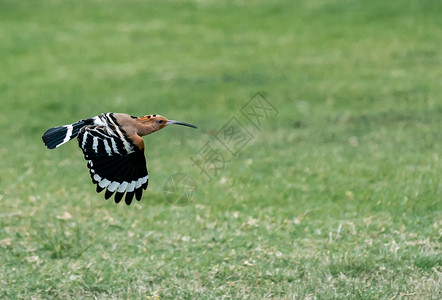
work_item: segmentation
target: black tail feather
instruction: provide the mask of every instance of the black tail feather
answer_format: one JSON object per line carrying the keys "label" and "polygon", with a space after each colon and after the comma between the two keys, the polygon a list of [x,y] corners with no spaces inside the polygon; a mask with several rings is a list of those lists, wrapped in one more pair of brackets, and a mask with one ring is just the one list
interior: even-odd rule
{"label": "black tail feather", "polygon": [[58,147],[76,137],[82,127],[93,124],[93,118],[78,121],[77,123],[61,126],[48,129],[43,135],[42,139],[45,144],[49,149],[53,149]]}

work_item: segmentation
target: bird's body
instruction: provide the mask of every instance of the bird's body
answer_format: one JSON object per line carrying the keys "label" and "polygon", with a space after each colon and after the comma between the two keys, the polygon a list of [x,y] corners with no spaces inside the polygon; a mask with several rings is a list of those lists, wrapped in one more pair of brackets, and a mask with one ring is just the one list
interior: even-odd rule
{"label": "bird's body", "polygon": [[115,192],[115,203],[120,202],[124,195],[126,204],[130,204],[134,196],[140,201],[142,195],[142,191],[146,189],[148,184],[148,175],[144,153],[144,142],[142,137],[161,129],[170,124],[178,124],[196,128],[195,126],[187,123],[169,120],[159,115],[149,115],[142,117],[135,117],[120,113],[106,113],[90,118],[81,120],[76,123],[52,128],[47,130],[42,138],[46,146],[50,149],[57,148],[77,136],[79,146],[83,151],[84,156],[87,161],[93,183],[97,185],[97,193],[106,190],[104,198],[109,199]]}

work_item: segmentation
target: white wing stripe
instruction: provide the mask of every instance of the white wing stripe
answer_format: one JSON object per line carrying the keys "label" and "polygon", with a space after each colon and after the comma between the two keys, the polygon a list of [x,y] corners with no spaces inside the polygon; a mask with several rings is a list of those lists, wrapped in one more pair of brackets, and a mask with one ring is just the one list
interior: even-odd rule
{"label": "white wing stripe", "polygon": [[73,129],[73,125],[72,124],[70,125],[66,125],[65,127],[67,128],[67,132],[65,137],[62,143],[59,144],[55,147],[58,147],[63,144],[69,141],[72,134]]}
{"label": "white wing stripe", "polygon": [[125,192],[127,187],[129,183],[125,181],[122,183],[121,183],[117,191],[119,193],[123,193]]}
{"label": "white wing stripe", "polygon": [[107,140],[103,140],[104,146],[106,151],[109,156],[112,156],[112,149],[109,145]]}
{"label": "white wing stripe", "polygon": [[81,148],[84,149],[85,149],[85,147],[87,140],[88,136],[88,132],[86,130],[83,135],[82,145]]}
{"label": "white wing stripe", "polygon": [[94,180],[98,182],[102,181],[101,180],[101,176],[100,176],[97,174],[96,173],[93,177]]}
{"label": "white wing stripe", "polygon": [[115,181],[114,181],[108,186],[107,190],[108,188],[108,191],[113,192],[119,187],[120,183],[119,183]]}
{"label": "white wing stripe", "polygon": [[105,188],[111,184],[111,181],[107,180],[108,179],[104,179],[99,182],[99,186],[102,188]]}
{"label": "white wing stripe", "polygon": [[136,181],[134,180],[128,185],[127,190],[127,192],[133,192],[135,188]]}
{"label": "white wing stripe", "polygon": [[98,154],[98,137],[94,136],[93,139],[93,143],[92,147],[96,154],[97,152]]}
{"label": "white wing stripe", "polygon": [[138,179],[136,183],[135,188],[136,189],[140,188],[142,186],[143,182],[142,183],[143,178],[139,178],[141,179]]}
{"label": "white wing stripe", "polygon": [[114,138],[111,138],[111,142],[113,151],[118,154],[121,155],[121,153],[119,152],[115,141]]}
{"label": "white wing stripe", "polygon": [[104,126],[105,124],[100,117],[101,116],[97,116],[93,118],[94,120],[94,125],[99,126]]}

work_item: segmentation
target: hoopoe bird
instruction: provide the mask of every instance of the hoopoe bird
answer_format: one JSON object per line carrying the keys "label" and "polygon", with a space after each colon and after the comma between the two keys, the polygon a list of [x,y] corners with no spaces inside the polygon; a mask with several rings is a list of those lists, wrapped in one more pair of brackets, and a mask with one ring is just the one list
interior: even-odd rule
{"label": "hoopoe bird", "polygon": [[148,135],[169,125],[174,124],[198,128],[194,125],[178,121],[170,120],[162,116],[154,114],[141,117],[136,117],[120,113],[105,113],[98,116],[81,120],[75,123],[48,129],[42,136],[43,141],[48,149],[54,149],[77,137],[79,146],[82,150],[88,166],[93,183],[97,185],[96,189],[98,193],[105,190],[105,199],[109,199],[115,193],[115,202],[119,203],[125,194],[125,204],[130,205],[134,196],[140,202],[143,190],[147,189],[149,179],[144,152],[144,143],[142,136]]}

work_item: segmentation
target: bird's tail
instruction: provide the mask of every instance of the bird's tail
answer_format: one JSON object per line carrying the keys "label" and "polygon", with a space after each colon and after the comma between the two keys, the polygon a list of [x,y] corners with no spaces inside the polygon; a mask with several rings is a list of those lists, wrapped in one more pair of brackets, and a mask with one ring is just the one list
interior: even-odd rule
{"label": "bird's tail", "polygon": [[77,136],[81,128],[88,125],[92,125],[94,122],[93,118],[81,120],[73,124],[55,127],[49,129],[43,134],[42,139],[45,144],[49,149],[53,149],[58,147],[66,143]]}

